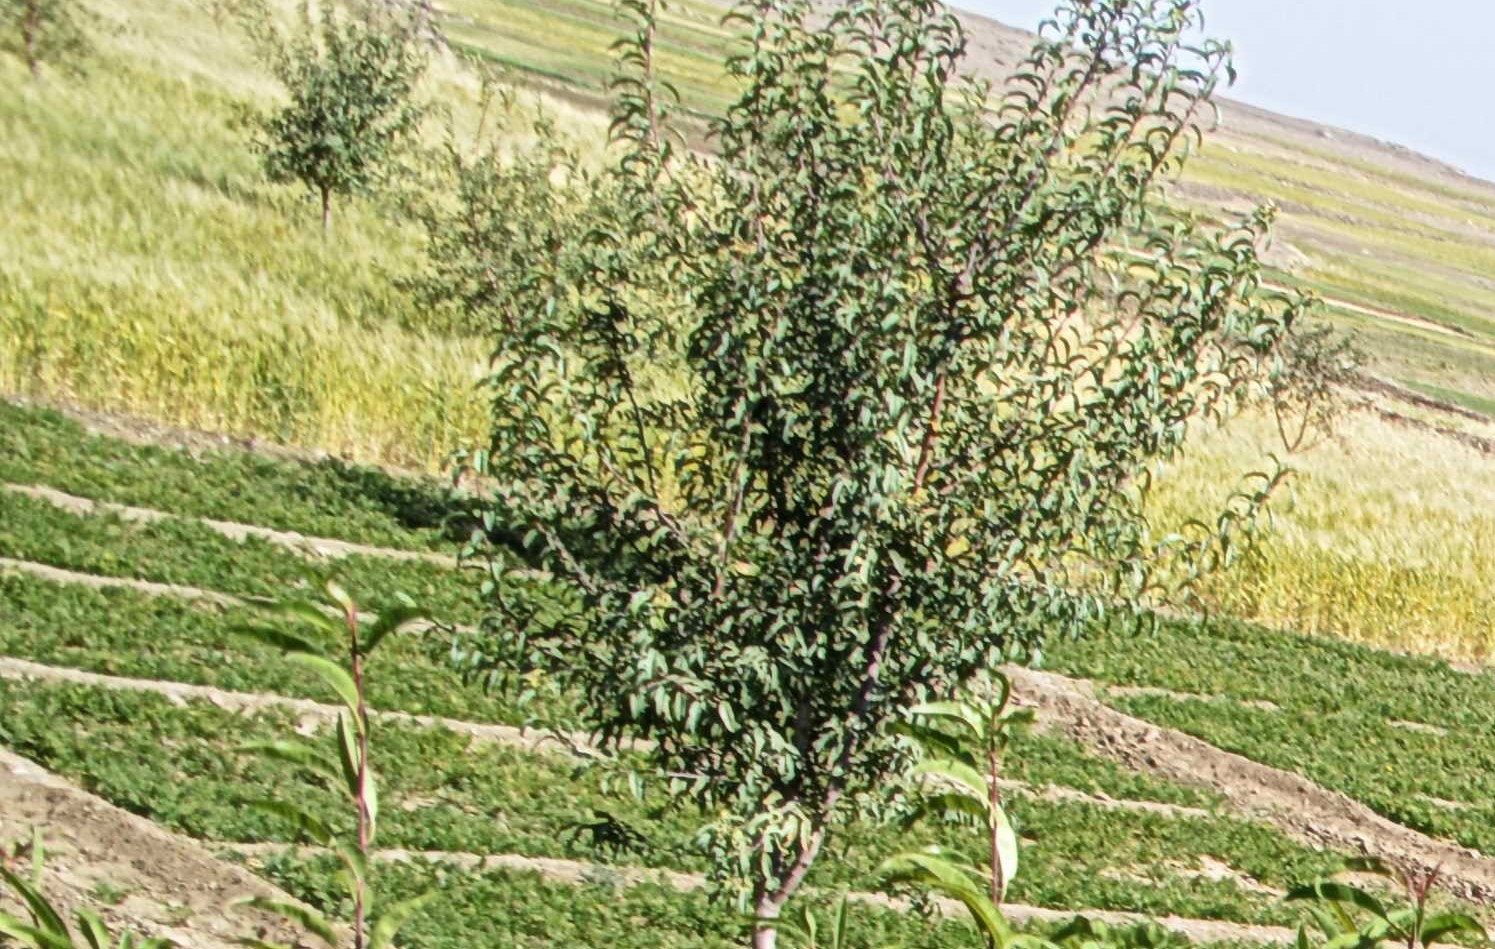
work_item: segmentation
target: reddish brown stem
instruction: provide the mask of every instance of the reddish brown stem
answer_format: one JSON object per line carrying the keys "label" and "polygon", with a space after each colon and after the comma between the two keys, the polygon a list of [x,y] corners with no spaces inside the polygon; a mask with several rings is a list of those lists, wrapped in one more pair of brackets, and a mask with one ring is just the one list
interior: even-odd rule
{"label": "reddish brown stem", "polygon": [[988,775],[990,848],[991,873],[990,882],[990,897],[993,905],[1000,905],[1005,885],[1004,870],[1002,866],[1000,852],[1000,827],[998,816],[1000,810],[999,765],[999,757],[997,751],[993,749],[988,754],[989,771]]}
{"label": "reddish brown stem", "polygon": [[930,413],[929,421],[921,447],[919,461],[915,471],[914,490],[916,494],[921,491],[928,474],[938,433],[946,392],[946,374],[941,372],[936,381],[935,394]]}
{"label": "reddish brown stem", "polygon": [[23,28],[23,33],[26,61],[33,81],[40,82],[41,78],[40,55],[38,37],[40,30],[40,0],[31,0],[27,5]]}
{"label": "reddish brown stem", "polygon": [[[357,843],[360,854],[367,858],[371,844],[371,818],[367,793],[368,771],[368,715],[366,705],[357,613],[350,608],[345,615],[349,632],[351,670],[357,696],[357,752],[358,756],[356,780]],[[354,949],[363,949],[365,938],[365,881],[361,875],[354,873]]]}

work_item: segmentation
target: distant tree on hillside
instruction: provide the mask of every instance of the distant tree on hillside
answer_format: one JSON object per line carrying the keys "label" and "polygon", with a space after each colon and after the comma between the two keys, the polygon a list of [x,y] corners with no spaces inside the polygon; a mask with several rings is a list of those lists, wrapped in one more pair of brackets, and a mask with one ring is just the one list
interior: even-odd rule
{"label": "distant tree on hillside", "polygon": [[483,635],[464,634],[456,653],[475,670],[534,674],[571,697],[602,742],[644,739],[648,775],[668,775],[671,794],[702,808],[717,882],[740,895],[757,921],[754,946],[773,947],[776,921],[841,822],[872,809],[912,753],[897,729],[920,703],[950,696],[989,669],[1108,618],[1184,602],[1193,579],[1231,559],[1282,474],[1274,469],[1247,480],[1223,509],[1175,534],[1155,530],[1146,513],[1152,476],[1185,449],[1192,431],[1235,414],[1275,371],[1279,344],[1310,301],[1265,288],[1258,254],[1273,215],[1265,208],[1217,230],[1167,212],[1160,191],[1204,133],[1215,89],[1232,75],[1228,47],[1198,38],[1197,0],[1068,0],[1004,90],[962,80],[962,27],[936,0],[743,0],[733,13],[742,35],[728,69],[741,97],[713,124],[709,157],[680,150],[655,65],[655,8],[651,0],[626,0],[640,27],[623,48],[610,170],[581,184],[608,197],[563,242],[526,243],[493,228],[495,262],[516,248],[526,256],[526,278],[485,284],[460,271],[457,297],[496,315],[491,442],[469,460],[488,493],[494,614]]}
{"label": "distant tree on hillside", "polygon": [[84,13],[77,0],[0,0],[0,48],[23,59],[35,81],[41,81],[43,64],[75,65],[89,52],[90,46],[82,25]]}
{"label": "distant tree on hillside", "polygon": [[288,103],[259,117],[257,145],[271,180],[302,183],[319,199],[324,235],[332,230],[333,196],[368,193],[388,178],[399,149],[414,134],[425,109],[415,98],[416,87],[427,67],[427,41],[433,29],[428,5],[361,0],[341,15],[334,3],[327,2],[314,14],[309,3],[303,4],[296,34],[282,35],[271,12],[261,3],[232,3],[228,4],[289,96]]}

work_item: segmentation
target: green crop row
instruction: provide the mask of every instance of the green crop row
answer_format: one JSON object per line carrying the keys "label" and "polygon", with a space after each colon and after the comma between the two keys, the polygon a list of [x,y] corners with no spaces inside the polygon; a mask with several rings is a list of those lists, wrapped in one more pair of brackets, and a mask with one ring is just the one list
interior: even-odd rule
{"label": "green crop row", "polygon": [[[156,597],[121,588],[98,589],[54,582],[23,575],[0,575],[0,599],[7,607],[0,615],[0,654],[48,664],[125,677],[155,679],[241,691],[271,693],[328,702],[338,699],[318,676],[279,661],[277,651],[235,630],[249,623],[283,627],[251,608],[222,609],[211,604]],[[523,714],[506,696],[490,695],[463,682],[442,659],[440,641],[413,636],[391,641],[375,660],[369,697],[377,708],[487,722],[521,723]]]}
{"label": "green crop row", "polygon": [[334,459],[311,462],[267,458],[247,451],[228,449],[197,454],[89,433],[78,423],[54,411],[24,407],[0,400],[0,482],[40,484],[92,499],[256,525],[364,543],[418,550],[451,550],[461,513],[435,480],[393,476],[375,468],[351,465]]}
{"label": "green crop row", "polygon": [[1051,645],[1044,658],[1049,670],[1115,685],[1159,687],[1179,692],[1224,696],[1249,701],[1267,701],[1304,715],[1358,714],[1385,720],[1411,721],[1478,732],[1495,727],[1495,674],[1460,671],[1439,658],[1398,654],[1335,638],[1307,636],[1221,618],[1198,622],[1162,621],[1153,630],[1102,632]]}
{"label": "green crop row", "polygon": [[[1307,637],[1225,621],[1204,624],[1167,623],[1150,635],[1100,635],[1057,647],[1050,656],[1051,668],[1106,683],[1158,687],[1184,693],[1224,696],[1246,702],[1212,701],[1166,696],[1112,696],[1111,704],[1157,724],[1181,729],[1215,745],[1268,765],[1290,770],[1357,799],[1394,821],[1492,854],[1495,847],[1495,675],[1461,671],[1438,659],[1397,655],[1337,640]],[[1276,709],[1246,703],[1274,702]]]}
{"label": "green crop row", "polygon": [[[269,793],[295,801],[335,821],[336,805],[329,793],[287,767],[238,752],[241,743],[282,736],[295,724],[283,712],[241,717],[201,702],[178,707],[155,695],[114,693],[82,686],[0,682],[0,740],[38,763],[151,820],[201,839],[231,841],[286,841],[286,829],[275,820],[244,806]],[[446,731],[384,724],[374,737],[384,787],[380,845],[414,849],[517,853],[701,870],[705,862],[692,840],[701,816],[669,809],[647,789],[643,799],[605,788],[596,774],[580,770],[575,760],[497,745],[470,747],[467,739]],[[1330,870],[1335,858],[1294,844],[1270,828],[1225,816],[1173,816],[1014,796],[1011,810],[1028,845],[1012,899],[1057,907],[1089,907],[1253,921],[1290,922],[1290,910],[1232,878],[1212,879],[1189,872],[1215,860],[1268,886],[1282,888]],[[818,872],[817,884],[868,886],[879,858],[915,842],[939,842],[956,851],[980,848],[967,830],[953,828],[906,831],[892,826],[861,824],[847,828]],[[642,834],[638,847],[616,852],[587,828],[605,816]],[[1021,747],[1014,750],[1014,776],[1043,781],[1045,764],[1041,754],[1027,760]]]}
{"label": "green crop row", "polygon": [[371,607],[405,593],[438,620],[474,623],[482,614],[474,581],[459,572],[419,561],[393,561],[376,557],[354,555],[323,562],[312,561],[284,547],[253,536],[237,542],[191,520],[173,519],[149,523],[133,523],[111,514],[79,515],[27,496],[0,491],[0,556],[35,561],[63,568],[102,575],[200,587],[241,596],[282,597],[311,575],[333,575],[368,599]]}
{"label": "green crop row", "polygon": [[[87,671],[329,701],[336,700],[319,678],[279,662],[275,652],[257,640],[234,632],[236,626],[265,619],[250,609],[227,609],[142,594],[126,589],[94,589],[24,576],[0,576],[0,594],[9,608],[0,618],[0,654]],[[440,715],[472,721],[520,722],[523,712],[505,696],[492,696],[462,682],[423,638],[413,636],[393,640],[374,662],[370,682],[371,703],[378,709]],[[1020,736],[1014,750],[1013,777],[1114,797],[1208,808],[1219,804],[1219,798],[1195,789],[1159,781],[1084,753],[1072,742],[1040,734]],[[535,709],[553,718],[555,709]]]}
{"label": "green crop row", "polygon": [[[710,903],[702,891],[682,892],[654,882],[625,887],[604,875],[582,884],[548,882],[531,873],[496,870],[482,872],[452,871],[448,866],[418,864],[377,866],[373,874],[378,891],[398,900],[411,897],[434,886],[438,895],[422,914],[401,931],[401,944],[412,949],[469,949],[473,946],[499,946],[526,949],[726,949],[742,945],[748,929],[745,918],[723,905]],[[898,946],[904,949],[975,949],[986,944],[963,919],[922,919],[920,915],[861,905],[850,910],[850,946]],[[269,858],[257,869],[290,893],[332,915],[348,919],[348,908],[332,878],[336,867],[327,859],[301,857],[287,853]],[[834,893],[810,893],[790,914],[807,907],[825,921],[831,913]],[[1165,936],[1150,949],[1181,949],[1188,943],[1179,936]],[[1214,949],[1247,949],[1248,944],[1215,944]],[[1050,926],[1029,928],[1035,932],[1053,931]]]}

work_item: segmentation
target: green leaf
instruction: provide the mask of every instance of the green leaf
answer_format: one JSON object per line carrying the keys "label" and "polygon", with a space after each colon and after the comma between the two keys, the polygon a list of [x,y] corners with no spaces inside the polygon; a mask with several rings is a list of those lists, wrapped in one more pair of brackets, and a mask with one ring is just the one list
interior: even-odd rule
{"label": "green leaf", "polygon": [[295,829],[319,845],[330,846],[335,834],[328,825],[299,806],[284,802],[271,800],[249,801],[249,807],[286,821]]}
{"label": "green leaf", "polygon": [[1482,942],[1488,937],[1485,927],[1475,918],[1466,914],[1449,912],[1431,916],[1423,924],[1421,935],[1421,943],[1426,947],[1453,935],[1468,935],[1476,937]]}
{"label": "green leaf", "polygon": [[952,813],[966,815],[979,821],[984,825],[988,819],[989,803],[984,799],[979,799],[973,794],[956,791],[925,796],[917,803],[915,813],[917,817],[946,817]]}
{"label": "green leaf", "polygon": [[312,670],[337,693],[351,712],[357,717],[360,704],[358,690],[351,675],[340,665],[324,657],[301,652],[291,652],[284,657],[286,662]]}
{"label": "green leaf", "polygon": [[1012,933],[998,909],[972,878],[970,872],[939,856],[925,853],[905,853],[885,861],[878,874],[896,882],[916,883],[938,894],[957,900],[963,904],[979,927],[1000,946],[1005,946]]}
{"label": "green leaf", "polygon": [[324,917],[310,908],[293,903],[259,896],[253,896],[234,901],[233,906],[246,906],[278,915],[297,924],[316,936],[333,949],[337,949],[338,942],[334,928]]}
{"label": "green leaf", "polygon": [[323,649],[311,640],[286,631],[277,627],[245,624],[234,627],[235,631],[259,641],[286,654],[302,654],[314,656],[322,653]]}
{"label": "green leaf", "polygon": [[328,611],[327,607],[304,599],[291,598],[277,601],[261,607],[262,612],[280,618],[314,627],[328,638],[337,639],[342,635],[342,619]]}
{"label": "green leaf", "polygon": [[338,739],[339,761],[349,799],[356,801],[359,795],[358,780],[360,753],[357,734],[353,726],[351,717],[340,714],[338,718]]}
{"label": "green leaf", "polygon": [[332,848],[342,860],[354,880],[366,880],[368,875],[368,865],[366,855],[358,848],[354,842],[338,836],[332,840]]}
{"label": "green leaf", "polygon": [[396,903],[383,912],[370,931],[368,949],[389,949],[398,931],[436,896],[436,891],[428,891],[415,897]]}
{"label": "green leaf", "polygon": [[956,785],[956,790],[962,793],[968,792],[983,802],[987,800],[989,793],[985,777],[969,765],[950,759],[927,759],[917,763],[910,771],[909,778],[914,779],[925,777],[941,778]]}
{"label": "green leaf", "polygon": [[0,935],[7,936],[19,942],[30,949],[75,949],[69,937],[28,924],[16,917],[4,912],[0,912]]}
{"label": "green leaf", "polygon": [[1385,908],[1377,899],[1362,889],[1350,885],[1327,880],[1321,880],[1314,883],[1292,889],[1283,898],[1290,901],[1299,900],[1319,900],[1356,907],[1389,922]]}
{"label": "green leaf", "polygon": [[241,750],[308,769],[335,782],[339,777],[337,769],[325,759],[322,753],[316,749],[299,742],[278,740],[270,741],[249,742],[240,746]]}
{"label": "green leaf", "polygon": [[1029,727],[1035,724],[1037,720],[1037,711],[1028,707],[1006,711],[999,720],[1004,727],[1012,729]]}
{"label": "green leaf", "polygon": [[75,915],[84,938],[91,949],[111,949],[109,933],[101,918],[91,910],[85,909],[79,909]]}
{"label": "green leaf", "polygon": [[357,614],[357,608],[352,598],[344,588],[335,581],[329,579],[323,586],[330,600],[338,606],[346,616],[353,616]]}
{"label": "green leaf", "polygon": [[917,705],[908,712],[912,716],[937,719],[947,721],[965,726],[978,740],[985,735],[985,724],[978,712],[967,703],[954,701],[942,701]]}
{"label": "green leaf", "polygon": [[70,941],[67,927],[59,913],[42,895],[37,888],[8,869],[0,866],[0,876],[21,899],[29,911],[36,926],[42,930]]}
{"label": "green leaf", "polygon": [[1005,809],[999,806],[995,811],[998,862],[1001,870],[1001,885],[998,898],[1004,899],[1008,888],[1018,871],[1019,853],[1018,840]]}
{"label": "green leaf", "polygon": [[374,771],[371,767],[366,767],[364,784],[365,798],[368,820],[368,837],[371,842],[376,833],[379,816],[379,803],[378,784]]}
{"label": "green leaf", "polygon": [[423,611],[411,606],[398,606],[381,612],[374,623],[361,638],[360,653],[365,656],[371,655],[387,635],[402,633],[409,630],[426,621]]}

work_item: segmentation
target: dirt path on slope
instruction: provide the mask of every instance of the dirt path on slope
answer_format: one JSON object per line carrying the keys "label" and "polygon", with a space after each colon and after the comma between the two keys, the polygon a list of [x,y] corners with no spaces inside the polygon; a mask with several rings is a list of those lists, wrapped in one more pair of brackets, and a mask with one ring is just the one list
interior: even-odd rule
{"label": "dirt path on slope", "polygon": [[[42,893],[70,917],[76,908],[87,907],[99,912],[111,926],[131,927],[137,934],[166,936],[186,949],[229,949],[238,937],[251,936],[292,944],[297,934],[270,915],[241,907],[228,909],[230,901],[250,895],[290,901],[289,897],[243,868],[218,860],[203,847],[103,801],[13,753],[0,748],[0,848],[31,840],[32,827],[42,832],[46,857]],[[100,886],[125,894],[113,905],[100,898]]]}
{"label": "dirt path on slope", "polygon": [[1300,840],[1350,852],[1373,854],[1392,862],[1425,870],[1441,867],[1441,883],[1457,896],[1487,905],[1495,904],[1495,860],[1464,847],[1435,839],[1384,818],[1362,804],[1293,773],[1263,765],[1183,733],[1154,725],[1111,708],[1098,701],[1088,684],[1045,672],[1008,668],[1017,701],[1038,709],[1041,725],[1063,732],[1091,749],[1136,770],[1149,771],[1176,782],[1214,790],[1226,797],[1238,812],[1271,823]]}

